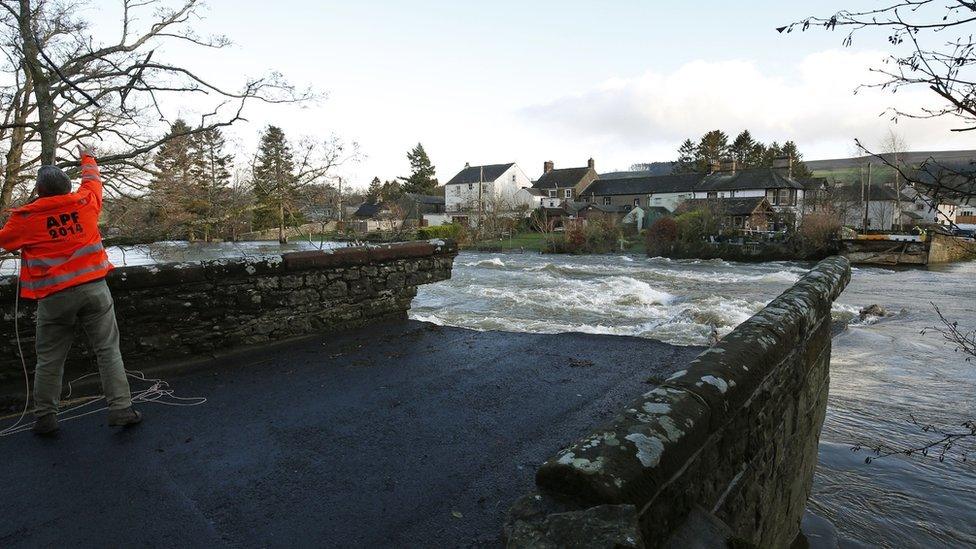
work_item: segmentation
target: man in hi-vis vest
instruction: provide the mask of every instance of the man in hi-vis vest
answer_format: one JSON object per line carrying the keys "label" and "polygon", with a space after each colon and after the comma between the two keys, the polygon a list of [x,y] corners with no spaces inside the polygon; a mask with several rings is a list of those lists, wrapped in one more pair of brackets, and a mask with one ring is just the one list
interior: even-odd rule
{"label": "man in hi-vis vest", "polygon": [[81,324],[96,355],[103,391],[109,407],[108,422],[112,427],[129,425],[141,422],[141,413],[132,409],[131,395],[119,347],[119,336],[113,300],[104,278],[112,268],[103,246],[97,224],[102,207],[102,185],[94,156],[88,148],[78,146],[81,168],[81,186],[72,194],[70,178],[56,166],[42,166],[38,171],[35,189],[38,199],[11,211],[9,219],[0,231],[0,248],[21,252],[20,297],[37,300],[36,352],[37,360],[34,384],[35,416],[34,433],[51,434],[59,428],[57,418],[65,359],[73,340],[76,324]]}

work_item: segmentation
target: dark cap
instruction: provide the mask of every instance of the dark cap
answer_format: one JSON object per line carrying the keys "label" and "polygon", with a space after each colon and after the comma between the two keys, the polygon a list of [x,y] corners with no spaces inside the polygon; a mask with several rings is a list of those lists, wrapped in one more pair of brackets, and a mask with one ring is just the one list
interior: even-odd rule
{"label": "dark cap", "polygon": [[40,167],[37,174],[36,187],[37,193],[39,197],[46,197],[67,194],[71,192],[71,183],[69,178],[62,170],[55,166],[45,165]]}

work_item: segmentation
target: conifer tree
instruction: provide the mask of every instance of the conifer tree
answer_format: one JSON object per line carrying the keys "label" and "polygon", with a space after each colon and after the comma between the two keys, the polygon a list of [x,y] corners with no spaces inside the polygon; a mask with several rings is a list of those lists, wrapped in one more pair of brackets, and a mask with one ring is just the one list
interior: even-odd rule
{"label": "conifer tree", "polygon": [[158,238],[178,239],[183,238],[193,238],[192,229],[192,215],[189,211],[189,202],[194,193],[193,163],[191,149],[190,127],[181,119],[177,119],[171,126],[167,140],[156,152],[153,159],[155,173],[149,185],[149,195],[150,205],[146,225],[150,228],[148,232]]}
{"label": "conifer tree", "polygon": [[751,155],[756,143],[748,130],[743,130],[735,139],[729,149],[730,156],[736,163],[738,168],[752,167],[749,162]]}
{"label": "conifer tree", "polygon": [[283,131],[278,127],[270,125],[262,132],[256,160],[253,170],[254,192],[257,205],[254,216],[254,225],[258,230],[277,226],[279,242],[285,243],[285,225],[291,223],[295,223],[297,219],[290,207],[297,191],[297,186],[293,153]]}
{"label": "conifer tree", "polygon": [[190,153],[192,164],[191,172],[196,190],[191,211],[198,216],[197,222],[202,228],[204,240],[209,241],[219,226],[220,222],[227,214],[228,185],[230,181],[233,155],[223,152],[226,145],[224,136],[219,128],[210,128],[194,135],[190,144]]}
{"label": "conifer tree", "polygon": [[423,194],[430,194],[437,185],[438,182],[435,176],[435,169],[421,143],[417,143],[419,144],[406,154],[411,167],[411,172],[410,176],[397,178],[403,182],[402,187],[404,192]]}
{"label": "conifer tree", "polygon": [[379,177],[374,177],[370,184],[365,197],[365,201],[372,204],[375,204],[379,202],[381,198],[383,188],[383,184]]}
{"label": "conifer tree", "polygon": [[686,139],[678,149],[678,159],[672,169],[673,173],[692,173],[697,171],[697,147],[690,139]]}
{"label": "conifer tree", "polygon": [[698,146],[697,157],[698,170],[707,173],[710,169],[712,163],[721,161],[728,155],[728,136],[722,131],[717,129],[708,132],[702,136]]}

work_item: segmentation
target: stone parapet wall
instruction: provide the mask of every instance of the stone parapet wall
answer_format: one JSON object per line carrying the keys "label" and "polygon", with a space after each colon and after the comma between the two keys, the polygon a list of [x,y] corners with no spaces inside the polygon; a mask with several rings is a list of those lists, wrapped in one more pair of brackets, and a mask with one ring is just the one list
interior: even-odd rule
{"label": "stone parapet wall", "polygon": [[[418,285],[449,279],[457,249],[455,242],[440,240],[291,253],[269,259],[220,260],[189,264],[164,264],[118,268],[107,277],[115,301],[123,356],[128,367],[137,369],[151,363],[183,357],[204,357],[220,350],[323,332],[354,328],[385,320],[405,318]],[[15,280],[10,276],[0,280],[0,379],[23,376],[16,343],[13,316]],[[35,304],[21,299],[19,330],[27,365],[33,370]],[[93,370],[94,362],[80,328],[67,368]]]}
{"label": "stone parapet wall", "polygon": [[831,305],[851,279],[848,260],[836,256],[822,261],[787,291],[661,385],[641,395],[611,421],[564,449],[540,467],[535,478],[539,491],[521,498],[512,506],[504,529],[509,547],[555,547],[573,545],[584,547],[657,547],[665,545],[692,517],[704,514],[727,526],[732,536],[760,547],[788,547],[797,535],[812,481],[820,432],[827,406],[831,341]]}

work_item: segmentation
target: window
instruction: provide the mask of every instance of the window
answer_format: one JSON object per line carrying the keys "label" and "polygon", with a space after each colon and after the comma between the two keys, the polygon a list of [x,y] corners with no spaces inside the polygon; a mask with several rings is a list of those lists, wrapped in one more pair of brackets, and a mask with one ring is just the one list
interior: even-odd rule
{"label": "window", "polygon": [[776,190],[774,189],[767,189],[766,194],[767,201],[771,204],[774,205],[778,204]]}
{"label": "window", "polygon": [[707,192],[707,198],[709,199],[713,199],[718,198],[718,193],[713,191],[709,191],[711,192]]}
{"label": "window", "polygon": [[472,190],[473,189],[473,185],[474,184],[470,183],[468,185],[468,190]]}
{"label": "window", "polygon": [[557,194],[557,191],[554,189],[549,189],[548,192],[548,196],[551,198],[556,198]]}
{"label": "window", "polygon": [[640,198],[636,198],[633,200],[633,204],[635,207],[639,207],[640,205]]}
{"label": "window", "polygon": [[735,191],[733,190],[729,192],[729,197],[735,197]]}
{"label": "window", "polygon": [[513,183],[517,181],[516,174],[512,174],[512,179],[511,179]]}
{"label": "window", "polygon": [[564,192],[564,198],[570,198],[570,200],[573,196],[573,189],[565,189]]}
{"label": "window", "polygon": [[611,197],[608,196],[603,198],[603,204],[607,206],[611,205],[612,200]]}

